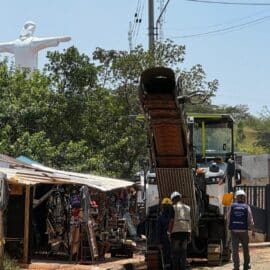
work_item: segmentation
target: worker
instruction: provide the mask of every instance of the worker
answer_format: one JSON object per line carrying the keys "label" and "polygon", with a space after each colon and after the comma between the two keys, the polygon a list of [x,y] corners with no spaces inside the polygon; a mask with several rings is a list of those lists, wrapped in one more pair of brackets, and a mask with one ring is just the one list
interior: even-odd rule
{"label": "worker", "polygon": [[171,240],[172,264],[172,270],[182,270],[187,269],[187,246],[190,241],[191,237],[191,220],[190,207],[181,201],[182,196],[179,192],[175,191],[171,195],[171,199],[173,203],[174,213],[173,221],[172,225],[170,238]]}
{"label": "worker", "polygon": [[239,249],[239,243],[241,243],[243,251],[244,263],[243,270],[251,269],[250,262],[249,248],[248,243],[249,245],[249,239],[248,230],[251,229],[252,231],[252,236],[255,236],[253,216],[252,215],[251,209],[249,205],[245,203],[246,198],[246,194],[244,190],[237,190],[235,194],[236,202],[231,205],[228,212],[228,220],[229,228],[231,232],[232,248],[232,257],[234,266],[234,270],[240,270]]}
{"label": "worker", "polygon": [[169,232],[172,222],[172,212],[173,214],[172,202],[170,198],[165,197],[162,201],[161,204],[161,213],[157,221],[157,242],[162,252],[163,260],[165,268],[166,269],[171,269],[171,247],[170,243]]}

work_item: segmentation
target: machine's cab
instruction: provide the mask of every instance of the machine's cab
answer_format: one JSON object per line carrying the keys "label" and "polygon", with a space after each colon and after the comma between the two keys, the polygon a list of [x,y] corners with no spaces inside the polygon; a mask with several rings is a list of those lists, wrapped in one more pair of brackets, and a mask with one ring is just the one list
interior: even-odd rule
{"label": "machine's cab", "polygon": [[209,196],[209,203],[218,207],[221,214],[223,213],[222,198],[225,193],[232,191],[235,172],[234,151],[234,122],[232,117],[227,114],[189,114],[188,119],[190,134],[190,139],[192,140],[193,152],[196,163],[196,170],[198,182]]}
{"label": "machine's cab", "polygon": [[197,162],[212,160],[220,156],[223,160],[227,160],[234,155],[233,138],[234,134],[233,130],[233,126],[234,122],[231,116],[226,114],[188,114],[188,120],[189,124],[191,124],[193,128],[191,130],[194,150],[196,155]]}

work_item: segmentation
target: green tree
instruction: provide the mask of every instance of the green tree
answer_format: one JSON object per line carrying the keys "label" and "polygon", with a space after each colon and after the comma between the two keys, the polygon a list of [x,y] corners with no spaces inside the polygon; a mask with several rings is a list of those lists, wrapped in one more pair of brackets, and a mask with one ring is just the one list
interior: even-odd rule
{"label": "green tree", "polygon": [[189,71],[181,71],[180,66],[184,60],[185,50],[185,46],[174,44],[172,41],[168,40],[163,43],[157,43],[153,51],[144,50],[142,46],[138,46],[133,50],[129,52],[122,51],[108,50],[97,48],[93,55],[93,59],[100,64],[99,75],[101,86],[111,90],[114,100],[114,104],[117,104],[117,109],[111,111],[111,116],[114,120],[108,124],[111,131],[110,136],[105,136],[104,141],[107,146],[103,151],[104,163],[108,171],[116,170],[121,176],[126,177],[139,168],[139,161],[145,159],[148,155],[146,132],[144,125],[129,116],[135,116],[142,113],[138,97],[138,80],[141,74],[144,69],[156,66],[164,66],[169,67],[175,70],[177,76],[181,76],[186,87],[192,91],[203,91],[207,96],[207,100],[210,104],[209,97],[209,93],[214,94],[217,87],[217,81],[207,82],[205,73],[200,65],[195,66]]}
{"label": "green tree", "polygon": [[[25,142],[28,133],[28,137],[30,137],[36,133],[43,132],[46,126],[47,120],[47,114],[50,109],[50,105],[49,101],[52,94],[48,89],[48,81],[47,77],[35,71],[30,78],[28,71],[15,70],[9,69],[4,62],[0,66],[0,123],[1,127],[0,132],[0,146],[1,152],[14,156],[18,153],[15,146],[18,141]],[[39,150],[45,152],[41,148],[34,151],[40,157],[43,155],[38,153]],[[26,142],[24,147],[32,147],[31,143],[26,146]],[[51,156],[48,154],[44,154],[44,158]],[[27,151],[31,149],[23,149]]]}
{"label": "green tree", "polygon": [[148,157],[148,152],[145,125],[135,117],[142,113],[138,96],[138,85],[140,74],[144,69],[158,65],[172,68],[181,79],[182,90],[187,94],[196,91],[202,92],[204,101],[207,106],[197,105],[192,110],[207,110],[211,107],[212,111],[234,111],[236,115],[245,115],[245,108],[239,108],[215,107],[211,102],[211,97],[215,95],[218,85],[217,80],[207,81],[206,74],[201,66],[197,65],[188,70],[182,70],[180,65],[184,62],[185,47],[168,40],[163,43],[158,43],[153,51],[144,50],[142,46],[138,46],[130,52],[125,51],[107,50],[97,48],[93,53],[92,59],[86,55],[81,53],[74,47],[69,48],[63,52],[48,52],[49,63],[45,67],[43,73],[36,71],[30,75],[24,70],[9,69],[5,62],[0,63],[0,152],[16,156],[23,154],[51,166],[67,170],[96,173],[128,178],[135,172],[140,169],[140,162]]}
{"label": "green tree", "polygon": [[257,128],[257,145],[259,145],[265,148],[268,153],[270,153],[270,139],[269,141],[270,135],[270,111],[268,107],[264,107],[264,109],[261,114],[259,118],[260,119],[260,123],[258,127]]}
{"label": "green tree", "polygon": [[269,152],[269,149],[265,148],[264,144],[258,139],[260,135],[260,131],[262,127],[263,123],[263,121],[259,118],[255,116],[249,115],[248,117],[243,119],[244,120],[237,121],[236,138],[236,150],[240,152],[245,152],[251,154],[261,154]]}
{"label": "green tree", "polygon": [[243,121],[240,121],[237,126],[237,142],[239,142],[243,141],[246,137],[244,133],[244,125]]}

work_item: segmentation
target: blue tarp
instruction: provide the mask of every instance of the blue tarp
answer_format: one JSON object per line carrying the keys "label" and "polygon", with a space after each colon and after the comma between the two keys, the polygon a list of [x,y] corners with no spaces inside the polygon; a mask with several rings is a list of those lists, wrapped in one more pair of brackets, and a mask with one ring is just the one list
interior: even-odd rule
{"label": "blue tarp", "polygon": [[29,158],[25,156],[22,155],[18,157],[15,159],[30,165],[33,164],[37,164],[42,165],[42,164]]}

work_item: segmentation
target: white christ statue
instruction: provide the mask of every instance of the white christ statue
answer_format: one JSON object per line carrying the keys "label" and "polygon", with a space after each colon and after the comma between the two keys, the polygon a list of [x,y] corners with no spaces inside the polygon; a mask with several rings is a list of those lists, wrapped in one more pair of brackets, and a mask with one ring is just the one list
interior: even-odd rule
{"label": "white christ statue", "polygon": [[45,48],[58,46],[60,42],[66,42],[71,40],[71,37],[67,36],[53,37],[43,37],[39,38],[33,36],[36,26],[35,22],[29,21],[24,24],[24,25],[21,31],[19,38],[13,41],[4,43],[0,43],[0,53],[3,52],[14,54],[15,58],[15,62],[16,66],[28,68],[33,69],[38,69],[38,52]]}

